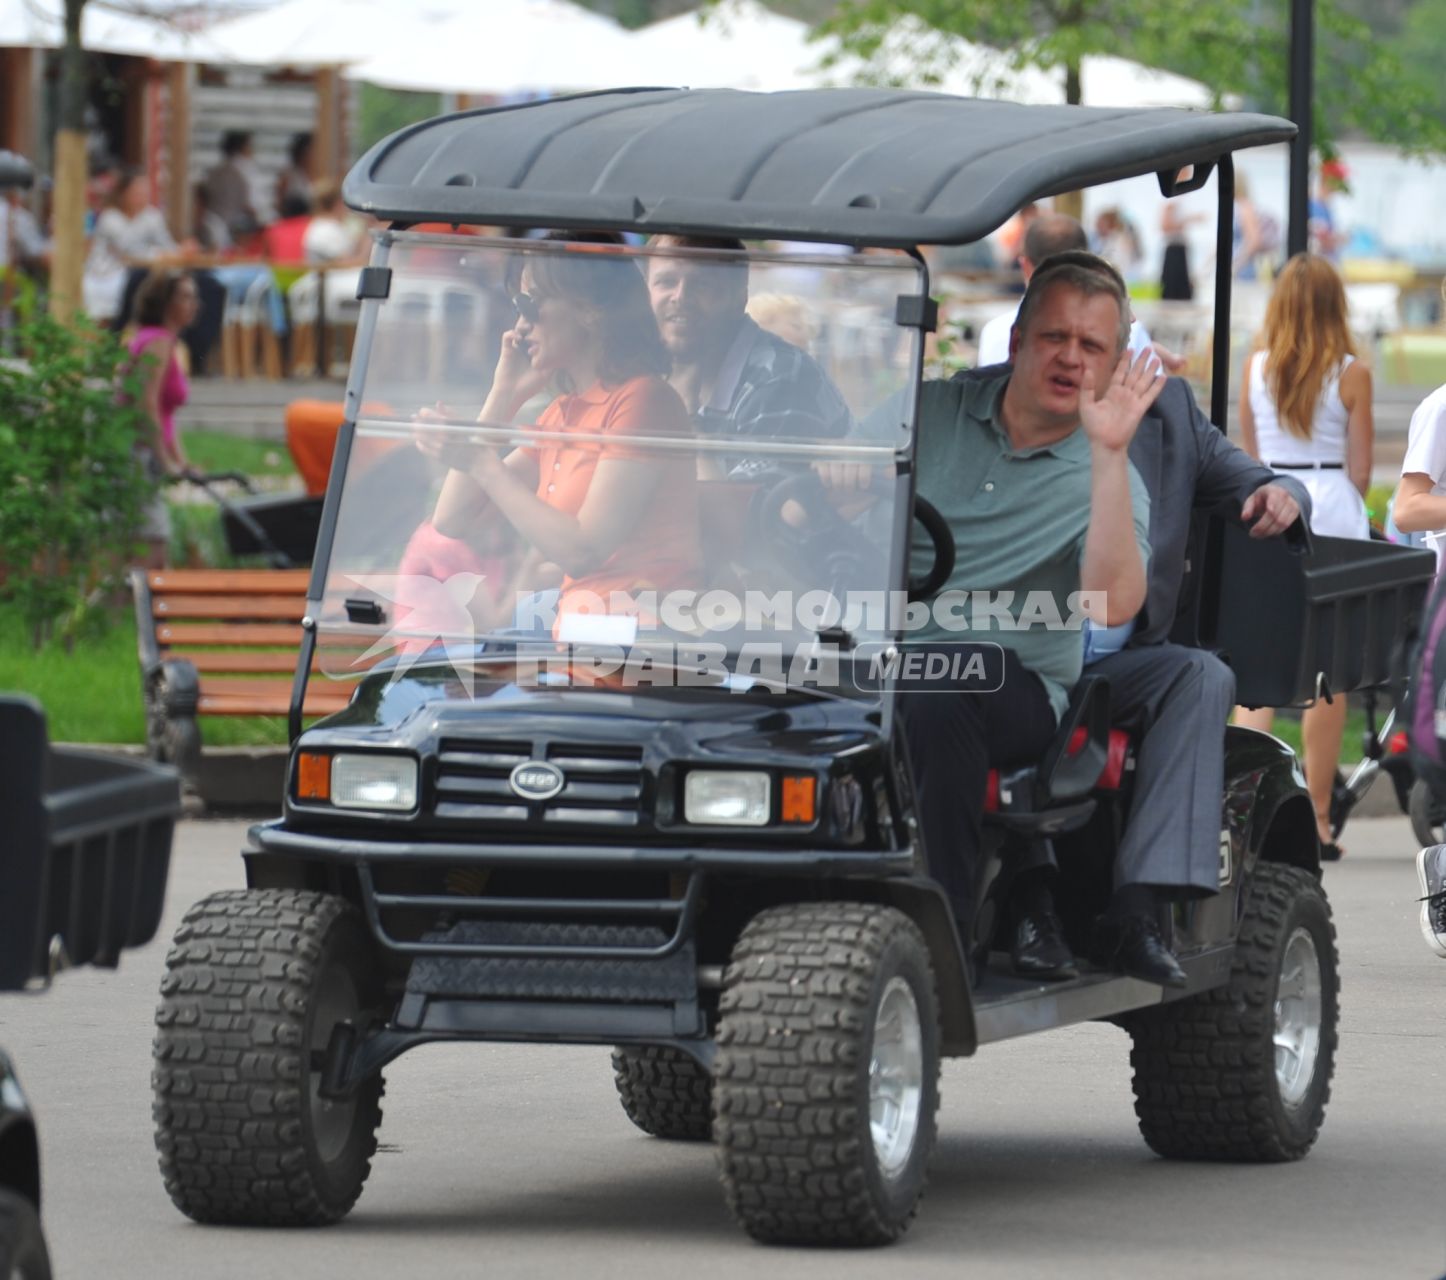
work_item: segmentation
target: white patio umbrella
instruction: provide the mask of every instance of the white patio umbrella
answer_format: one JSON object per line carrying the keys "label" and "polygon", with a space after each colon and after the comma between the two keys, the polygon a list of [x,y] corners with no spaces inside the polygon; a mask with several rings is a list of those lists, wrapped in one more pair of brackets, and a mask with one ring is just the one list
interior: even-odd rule
{"label": "white patio umbrella", "polygon": [[[168,6],[151,2],[131,6],[123,0],[89,0],[82,16],[82,44],[88,50],[153,58],[164,61],[215,61],[224,55],[208,34],[182,12],[169,19],[162,10]],[[64,41],[63,0],[0,0],[0,46],[58,48]]]}
{"label": "white patio umbrella", "polygon": [[0,0],[0,47],[55,48],[61,41],[63,31],[56,13],[57,5],[51,0]]}
{"label": "white patio umbrella", "polygon": [[633,82],[621,69],[633,66],[631,39],[618,24],[567,0],[490,0],[485,4],[461,4],[409,10],[405,27],[392,22],[386,49],[349,67],[347,76],[392,88],[446,92],[506,94],[536,90],[593,88]]}
{"label": "white patio umbrella", "polygon": [[[930,87],[948,93],[1033,104],[1063,103],[1065,99],[1065,68],[1045,70],[1033,66],[1017,67],[1010,53],[931,30],[917,19],[905,18],[895,25],[872,64],[866,68],[854,58],[843,56],[816,83],[849,84],[864,78],[909,87]],[[1084,58],[1081,69],[1081,95],[1085,105],[1105,107],[1169,107],[1208,108],[1211,104],[1210,90],[1199,82],[1117,57],[1091,55]],[[818,47],[821,53],[837,47],[831,43]]]}
{"label": "white patio umbrella", "polygon": [[[1178,107],[1207,109],[1212,105],[1210,90],[1201,82],[1117,57],[1095,55],[1084,58],[1081,70],[1082,97],[1085,104],[1106,107]],[[1059,82],[1063,85],[1063,73],[1059,72]]]}
{"label": "white patio umbrella", "polygon": [[639,82],[700,87],[725,87],[752,90],[781,90],[809,88],[820,83],[816,68],[824,50],[808,41],[809,28],[804,23],[776,14],[755,0],[724,0],[706,13],[686,13],[646,27],[632,34],[632,78]]}
{"label": "white patio umbrella", "polygon": [[225,60],[252,65],[306,67],[342,65],[367,59],[399,41],[409,39],[412,25],[426,25],[440,9],[449,13],[456,7],[455,0],[420,0],[400,13],[397,7],[374,0],[286,0],[267,9],[216,25],[210,30],[213,41],[224,51]]}

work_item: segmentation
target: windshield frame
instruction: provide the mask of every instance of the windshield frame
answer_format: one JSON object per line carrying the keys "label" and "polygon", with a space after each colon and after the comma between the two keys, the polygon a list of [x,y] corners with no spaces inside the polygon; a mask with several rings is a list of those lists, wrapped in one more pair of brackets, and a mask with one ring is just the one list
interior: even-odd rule
{"label": "windshield frame", "polygon": [[[343,421],[339,429],[308,588],[301,649],[293,687],[289,729],[293,743],[301,732],[301,712],[318,642],[318,628],[331,572],[349,462],[359,433],[408,435],[407,424],[362,413],[379,323],[390,293],[393,250],[399,244],[481,248],[472,236],[392,228],[373,233],[373,252],[359,284],[360,310],[346,386]],[[928,265],[915,247],[898,253],[909,260],[908,280],[919,282],[918,294],[899,292],[894,322],[899,327],[920,330],[911,345],[904,389],[908,408],[901,439],[892,444],[857,443],[753,442],[750,451],[853,458],[887,465],[892,471],[893,524],[887,571],[888,591],[906,591],[915,486],[919,400],[926,354],[924,336],[934,328]],[[643,259],[661,257],[708,260],[839,269],[838,256],[829,253],[745,247],[744,252],[671,246],[620,248],[620,252]],[[683,448],[693,452],[737,451],[736,441],[699,439],[671,442],[654,437],[615,437],[616,442],[646,444],[649,449]],[[516,425],[458,424],[443,428],[465,440],[514,442],[520,431]],[[891,732],[895,690],[887,682],[879,691],[849,690],[839,696],[875,698],[880,706],[882,732]],[[542,242],[499,237],[484,241],[490,251],[538,251]],[[902,634],[902,618],[889,618],[888,643],[898,642]],[[817,695],[820,689],[785,684],[782,688]],[[761,677],[755,684],[767,686],[777,683]],[[533,439],[544,433],[528,428]]]}

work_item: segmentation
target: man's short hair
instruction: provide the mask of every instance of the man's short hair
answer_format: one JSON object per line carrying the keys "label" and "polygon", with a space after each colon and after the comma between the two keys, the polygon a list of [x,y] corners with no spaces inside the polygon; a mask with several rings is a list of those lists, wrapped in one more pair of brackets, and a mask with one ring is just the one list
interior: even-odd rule
{"label": "man's short hair", "polygon": [[705,236],[665,234],[651,236],[647,243],[649,247],[655,246],[742,252],[746,246],[741,239],[723,236]]}
{"label": "man's short hair", "polygon": [[1105,295],[1115,298],[1119,312],[1116,353],[1123,352],[1128,347],[1132,317],[1127,288],[1119,272],[1107,261],[1100,256],[1084,250],[1071,250],[1046,257],[1037,267],[1026,291],[1013,327],[1023,336],[1048,289],[1057,284],[1063,284],[1089,296]]}
{"label": "man's short hair", "polygon": [[1088,237],[1081,223],[1069,215],[1058,213],[1041,214],[1029,223],[1022,244],[1022,256],[1037,266],[1051,256],[1069,251],[1088,250]]}
{"label": "man's short hair", "polygon": [[223,134],[221,142],[221,149],[223,156],[230,158],[240,154],[251,143],[252,135],[249,131],[231,130]]}
{"label": "man's short hair", "polygon": [[[650,237],[646,247],[678,248],[743,253],[746,249],[745,243],[739,238],[723,236],[705,236],[666,234],[658,234]],[[749,271],[746,261],[732,262],[709,263],[709,271],[716,273],[719,280],[733,280],[740,291],[746,296]],[[655,258],[647,261],[644,273],[650,275],[653,262],[659,260]]]}

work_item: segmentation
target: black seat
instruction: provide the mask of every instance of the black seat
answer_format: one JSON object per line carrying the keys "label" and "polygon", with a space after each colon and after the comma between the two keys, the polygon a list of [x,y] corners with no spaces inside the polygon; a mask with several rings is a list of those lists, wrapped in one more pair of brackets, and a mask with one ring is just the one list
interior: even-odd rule
{"label": "black seat", "polygon": [[[1109,682],[1101,676],[1084,676],[1075,686],[1055,737],[1040,763],[1005,772],[995,769],[989,771],[985,805],[985,824],[1031,838],[1043,838],[1079,828],[1092,816],[1096,803],[1089,793],[1109,778],[1112,761],[1123,761],[1124,732],[1109,729]],[[1121,741],[1111,744],[1116,734]]]}

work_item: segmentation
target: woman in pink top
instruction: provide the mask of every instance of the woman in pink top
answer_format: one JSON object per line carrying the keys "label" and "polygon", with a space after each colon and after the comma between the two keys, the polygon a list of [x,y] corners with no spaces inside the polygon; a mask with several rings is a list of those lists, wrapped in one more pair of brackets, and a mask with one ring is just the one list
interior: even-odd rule
{"label": "woman in pink top", "polygon": [[[141,373],[142,398],[150,428],[148,436],[136,445],[154,479],[184,475],[190,470],[175,426],[174,413],[188,398],[188,381],[177,352],[178,337],[196,318],[200,298],[193,278],[183,271],[153,272],[138,291],[136,302],[138,329],[128,344],[133,366]],[[170,534],[168,510],[159,494],[148,510],[143,535],[148,544],[147,567],[164,567]]]}

